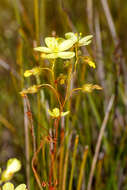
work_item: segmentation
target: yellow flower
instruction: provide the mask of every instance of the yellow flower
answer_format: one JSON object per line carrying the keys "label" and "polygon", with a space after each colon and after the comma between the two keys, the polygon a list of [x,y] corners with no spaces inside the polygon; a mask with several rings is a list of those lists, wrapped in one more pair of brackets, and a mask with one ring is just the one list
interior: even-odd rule
{"label": "yellow flower", "polygon": [[83,58],[83,59],[89,66],[94,68],[95,70],[96,66],[95,63],[92,61],[90,57],[86,56],[84,57]]}
{"label": "yellow flower", "polygon": [[65,75],[61,73],[57,79],[57,80],[61,86],[62,85],[65,84],[66,78],[66,76]]}
{"label": "yellow flower", "polygon": [[9,180],[13,177],[14,173],[18,172],[21,168],[21,163],[18,159],[14,158],[12,158],[8,160],[6,169],[2,172],[1,179],[2,182],[8,181]]}
{"label": "yellow flower", "polygon": [[80,34],[71,32],[69,32],[65,34],[65,38],[67,39],[71,39],[73,42],[74,43],[78,43],[78,46],[85,46],[90,44],[91,43],[91,39],[94,37],[92,35],[88,35],[82,38],[81,36],[82,36],[81,32]]}
{"label": "yellow flower", "polygon": [[61,114],[59,108],[55,108],[51,111],[52,110],[48,110],[50,116],[52,116],[54,118],[58,118],[60,115],[62,117],[67,115],[68,113],[69,115],[69,111],[65,112],[61,112]]}
{"label": "yellow flower", "polygon": [[18,185],[15,189],[14,186],[12,183],[8,182],[4,184],[2,188],[2,190],[27,190],[26,186],[27,185],[23,184]]}
{"label": "yellow flower", "polygon": [[32,75],[39,75],[41,71],[41,68],[40,67],[36,67],[30,70],[26,70],[24,74],[24,77],[28,77]]}
{"label": "yellow flower", "polygon": [[19,95],[24,96],[26,94],[32,94],[37,93],[39,89],[40,89],[42,85],[34,85],[28,88],[29,89],[25,89],[19,93],[21,94]]}
{"label": "yellow flower", "polygon": [[91,93],[94,89],[101,90],[102,90],[102,87],[98,85],[88,84],[84,84],[82,88],[82,91],[85,92]]}
{"label": "yellow flower", "polygon": [[47,37],[45,39],[45,45],[46,43],[47,47],[37,47],[33,49],[36,51],[42,52],[41,56],[42,58],[51,59],[61,58],[64,59],[70,59],[74,57],[75,55],[75,53],[71,51],[65,51],[69,49],[74,45],[72,44],[74,44],[72,40],[71,39],[67,40],[63,39],[63,38]]}

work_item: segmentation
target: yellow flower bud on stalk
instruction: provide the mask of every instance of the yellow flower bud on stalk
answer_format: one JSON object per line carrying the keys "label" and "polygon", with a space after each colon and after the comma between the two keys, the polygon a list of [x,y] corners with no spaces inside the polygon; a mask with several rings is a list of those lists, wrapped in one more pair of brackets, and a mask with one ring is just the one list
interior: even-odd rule
{"label": "yellow flower bud on stalk", "polygon": [[61,116],[62,117],[67,115],[68,113],[69,115],[69,111],[65,112],[61,112],[61,114],[59,108],[55,108],[51,111],[52,110],[48,110],[50,116],[54,117],[52,118],[57,118]]}

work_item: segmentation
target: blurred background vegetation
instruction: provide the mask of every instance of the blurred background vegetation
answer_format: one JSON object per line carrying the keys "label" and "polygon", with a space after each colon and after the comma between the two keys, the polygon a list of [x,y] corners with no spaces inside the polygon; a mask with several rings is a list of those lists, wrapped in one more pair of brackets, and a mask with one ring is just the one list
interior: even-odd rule
{"label": "blurred background vegetation", "polygon": [[[70,125],[70,129],[75,137],[75,133],[79,135],[79,143],[76,158],[76,164],[72,189],[75,190],[80,166],[84,150],[87,145],[89,146],[88,156],[84,173],[85,177],[81,189],[84,190],[87,184],[92,160],[95,150],[95,146],[97,141],[100,128],[105,115],[105,112],[110,96],[115,93],[115,102],[106,127],[93,182],[93,189],[106,190],[127,190],[127,61],[127,37],[126,33],[127,23],[127,1],[115,0],[50,0],[1,0],[0,5],[0,109],[0,164],[3,166],[8,158],[13,157],[19,158],[23,162],[22,175],[17,174],[15,181],[18,183],[26,181],[25,167],[26,167],[25,155],[24,126],[24,116],[23,103],[19,93],[23,88],[35,83],[35,79],[24,79],[23,74],[26,69],[29,69],[39,64],[39,59],[33,51],[33,47],[44,44],[44,37],[50,36],[54,33],[59,36],[64,36],[65,33],[70,31],[83,33],[83,35],[93,34],[94,38],[92,44],[88,47],[87,51],[83,49],[83,54],[91,56],[96,63],[96,70],[90,69],[86,66],[84,70],[83,64],[78,69],[76,81],[76,85],[79,86],[86,82],[90,82],[99,84],[104,87],[102,92],[94,92],[88,95],[80,94],[76,96],[72,99],[72,108],[71,115],[69,119]],[[37,126],[38,117],[36,104],[37,100],[37,96],[31,96],[30,99],[35,126]],[[44,118],[40,118],[40,122],[48,129],[48,124],[43,106],[41,106],[41,115],[44,111]],[[71,166],[71,160],[73,151],[74,139],[72,138],[69,161]],[[44,74],[42,82],[46,81],[48,77]],[[45,98],[48,100],[47,92],[45,92]],[[35,179],[31,177],[32,184]],[[43,136],[43,131],[41,128],[41,133]]]}

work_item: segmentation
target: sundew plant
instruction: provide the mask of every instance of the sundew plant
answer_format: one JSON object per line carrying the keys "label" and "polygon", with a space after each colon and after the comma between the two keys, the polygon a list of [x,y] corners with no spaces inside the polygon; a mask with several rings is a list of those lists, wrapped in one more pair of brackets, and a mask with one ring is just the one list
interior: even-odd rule
{"label": "sundew plant", "polygon": [[126,33],[127,19],[127,1],[116,0],[83,0],[17,0],[1,0],[0,3],[0,110],[0,190],[127,190],[127,50],[127,37]]}
{"label": "sundew plant", "polygon": [[[78,180],[73,185],[75,173],[75,166],[77,163],[76,154],[78,147],[80,137],[73,128],[72,130],[75,121],[71,120],[73,113],[73,107],[75,103],[75,96],[79,93],[90,93],[94,90],[101,90],[102,88],[97,84],[84,82],[84,76],[87,64],[93,69],[97,68],[91,57],[82,55],[82,49],[89,45],[94,37],[90,35],[83,37],[81,33],[75,33],[69,32],[65,34],[65,38],[56,36],[48,37],[44,39],[46,46],[40,46],[33,49],[35,56],[38,61],[37,66],[25,71],[24,73],[24,77],[32,81],[33,84],[27,88],[23,89],[20,93],[24,101],[25,111],[26,116],[29,122],[29,127],[32,138],[32,146],[31,150],[32,160],[32,169],[36,182],[33,189],[37,188],[36,183],[39,189],[56,190],[56,189],[63,190],[70,190],[74,189],[81,190],[82,182],[84,175],[84,170],[88,151],[88,147],[85,148],[82,161],[78,171],[79,173]],[[32,107],[29,99],[34,98],[35,95],[37,99],[35,99],[36,112],[35,113],[37,120],[34,122],[34,115],[32,112]],[[82,85],[78,86],[76,79],[77,77],[81,77]],[[70,158],[69,147],[73,145],[73,151]],[[81,73],[80,66],[83,65],[83,70]]]}

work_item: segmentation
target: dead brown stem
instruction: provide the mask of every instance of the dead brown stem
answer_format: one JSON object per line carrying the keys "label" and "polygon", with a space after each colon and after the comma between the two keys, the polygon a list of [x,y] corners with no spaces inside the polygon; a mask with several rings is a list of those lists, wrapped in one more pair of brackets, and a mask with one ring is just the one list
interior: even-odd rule
{"label": "dead brown stem", "polygon": [[28,127],[29,129],[29,124],[27,114],[27,107],[25,99],[23,99],[24,111],[24,126],[25,140],[25,150],[26,164],[26,172],[27,184],[28,190],[30,190],[30,163],[29,165],[30,161],[30,157],[29,142],[29,132]]}

